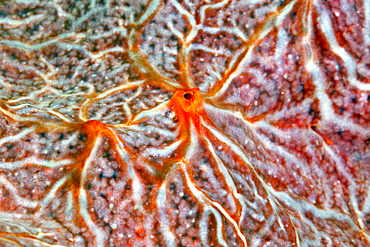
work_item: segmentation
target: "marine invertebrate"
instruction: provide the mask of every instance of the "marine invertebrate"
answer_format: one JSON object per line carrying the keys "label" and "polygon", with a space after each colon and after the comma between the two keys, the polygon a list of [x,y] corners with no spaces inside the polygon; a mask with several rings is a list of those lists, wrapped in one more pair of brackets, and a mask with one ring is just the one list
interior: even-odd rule
{"label": "marine invertebrate", "polygon": [[0,3],[0,245],[5,246],[255,246],[369,246],[370,199],[369,194],[370,132],[369,51],[370,17],[368,1],[312,1],[306,0],[284,1],[180,1],[176,0],[164,1],[64,1],[10,2]]}

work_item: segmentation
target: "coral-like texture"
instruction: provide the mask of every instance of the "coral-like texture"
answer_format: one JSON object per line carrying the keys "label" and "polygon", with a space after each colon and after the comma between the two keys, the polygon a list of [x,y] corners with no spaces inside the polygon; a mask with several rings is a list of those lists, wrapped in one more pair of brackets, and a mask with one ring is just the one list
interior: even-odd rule
{"label": "coral-like texture", "polygon": [[110,0],[47,0],[31,1],[9,0],[0,2],[0,246],[170,246],[282,246],[370,246],[370,0]]}

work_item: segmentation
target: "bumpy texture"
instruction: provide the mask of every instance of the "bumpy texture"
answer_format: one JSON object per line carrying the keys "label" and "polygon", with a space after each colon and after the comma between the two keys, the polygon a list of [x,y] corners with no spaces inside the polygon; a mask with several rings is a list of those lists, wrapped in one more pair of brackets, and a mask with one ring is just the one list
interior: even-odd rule
{"label": "bumpy texture", "polygon": [[242,246],[246,247],[269,246],[370,246],[370,0],[183,0],[42,0],[36,1],[12,0],[0,2],[0,246]]}

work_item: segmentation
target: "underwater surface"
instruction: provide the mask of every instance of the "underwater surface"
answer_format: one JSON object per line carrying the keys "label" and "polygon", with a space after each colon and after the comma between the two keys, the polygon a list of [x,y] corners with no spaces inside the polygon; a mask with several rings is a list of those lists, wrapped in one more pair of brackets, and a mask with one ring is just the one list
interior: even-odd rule
{"label": "underwater surface", "polygon": [[370,246],[370,0],[222,0],[151,0],[50,0],[9,0],[0,2],[0,246],[255,246]]}

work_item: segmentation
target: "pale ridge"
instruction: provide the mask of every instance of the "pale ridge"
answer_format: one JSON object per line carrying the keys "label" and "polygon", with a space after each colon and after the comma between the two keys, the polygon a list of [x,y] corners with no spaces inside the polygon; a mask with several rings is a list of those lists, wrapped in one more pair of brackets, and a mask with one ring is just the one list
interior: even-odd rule
{"label": "pale ridge", "polygon": [[166,200],[166,183],[163,183],[159,189],[158,192],[156,200],[157,207],[159,211],[160,218],[160,222],[161,230],[166,240],[166,242],[169,247],[176,246],[175,239],[175,237],[171,231],[170,227],[169,226],[168,216],[166,212],[164,207]]}
{"label": "pale ridge", "polygon": [[370,91],[370,84],[361,82],[356,79],[356,65],[353,59],[345,50],[345,49],[340,46],[337,41],[333,30],[331,21],[327,13],[328,12],[324,6],[320,5],[321,6],[315,5],[322,10],[318,12],[320,13],[319,22],[322,30],[334,53],[338,55],[343,61],[348,71],[348,80],[350,84],[362,90],[366,91]]}
{"label": "pale ridge", "polygon": [[96,244],[97,247],[103,247],[107,241],[108,237],[106,231],[101,228],[94,223],[90,215],[88,208],[89,206],[87,200],[87,196],[86,191],[84,188],[86,181],[86,176],[87,170],[90,166],[93,161],[94,156],[95,157],[98,150],[99,145],[102,143],[103,139],[101,136],[98,136],[92,149],[89,156],[86,160],[81,174],[81,178],[79,192],[79,197],[78,195],[79,203],[80,213],[89,228],[95,236]]}

